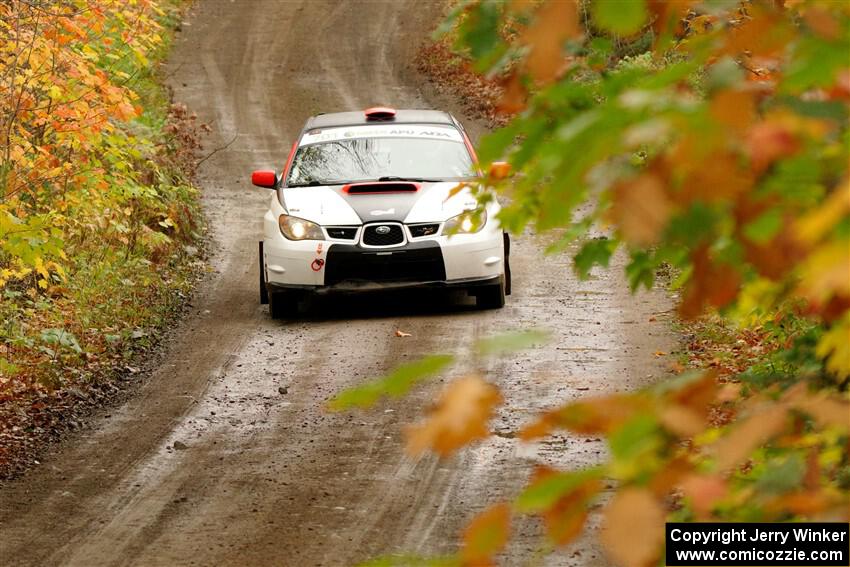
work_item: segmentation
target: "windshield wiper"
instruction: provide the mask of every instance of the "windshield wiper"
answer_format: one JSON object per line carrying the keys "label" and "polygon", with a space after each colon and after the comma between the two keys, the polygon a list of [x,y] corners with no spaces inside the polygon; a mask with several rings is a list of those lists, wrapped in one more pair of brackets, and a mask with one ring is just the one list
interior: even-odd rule
{"label": "windshield wiper", "polygon": [[443,181],[439,179],[423,178],[414,177],[392,176],[381,176],[376,180],[380,182],[393,181],[399,181],[422,182],[438,182]]}

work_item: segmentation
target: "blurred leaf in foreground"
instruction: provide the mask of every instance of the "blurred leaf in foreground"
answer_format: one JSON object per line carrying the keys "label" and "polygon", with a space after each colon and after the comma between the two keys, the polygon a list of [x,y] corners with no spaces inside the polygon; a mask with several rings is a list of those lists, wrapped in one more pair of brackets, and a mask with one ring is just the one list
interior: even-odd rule
{"label": "blurred leaf in foreground", "polygon": [[484,380],[479,376],[474,375],[458,379],[448,385],[441,396],[436,406],[425,420],[407,429],[407,447],[410,454],[417,455],[429,448],[444,458],[472,441],[486,438],[489,434],[489,421],[496,406],[501,403],[502,398],[497,388]]}
{"label": "blurred leaf in foreground", "polygon": [[480,340],[475,344],[475,350],[481,354],[488,355],[493,354],[508,353],[535,347],[547,342],[551,339],[551,335],[547,330],[533,330],[520,331],[502,334]]}
{"label": "blurred leaf in foreground", "polygon": [[405,394],[416,384],[440,372],[446,368],[454,361],[454,357],[450,355],[432,355],[410,363],[399,366],[395,370],[385,377],[368,382],[362,385],[342,392],[333,398],[329,403],[330,408],[334,410],[343,410],[355,407],[367,408],[373,405],[381,398],[385,396],[397,397]]}

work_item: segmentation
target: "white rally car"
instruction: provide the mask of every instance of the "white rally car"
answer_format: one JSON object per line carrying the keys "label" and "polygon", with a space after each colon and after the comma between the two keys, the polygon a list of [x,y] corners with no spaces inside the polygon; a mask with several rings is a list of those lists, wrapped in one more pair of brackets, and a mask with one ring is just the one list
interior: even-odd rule
{"label": "white rally car", "polygon": [[305,293],[415,286],[462,288],[474,296],[480,308],[501,308],[510,289],[509,240],[495,219],[500,207],[494,198],[482,207],[468,189],[451,191],[462,182],[478,177],[475,153],[460,123],[448,113],[429,110],[397,110],[381,107],[359,112],[324,113],[309,119],[294,145],[283,172],[254,171],[252,184],[275,190],[264,218],[264,238],[260,243],[260,302],[268,303],[274,319],[293,314]]}

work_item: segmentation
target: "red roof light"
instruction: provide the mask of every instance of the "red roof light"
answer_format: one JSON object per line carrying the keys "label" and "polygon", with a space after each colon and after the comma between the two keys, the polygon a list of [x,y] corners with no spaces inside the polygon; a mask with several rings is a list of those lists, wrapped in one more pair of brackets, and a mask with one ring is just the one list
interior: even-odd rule
{"label": "red roof light", "polygon": [[396,110],[388,107],[372,107],[364,111],[367,120],[393,120],[396,114]]}

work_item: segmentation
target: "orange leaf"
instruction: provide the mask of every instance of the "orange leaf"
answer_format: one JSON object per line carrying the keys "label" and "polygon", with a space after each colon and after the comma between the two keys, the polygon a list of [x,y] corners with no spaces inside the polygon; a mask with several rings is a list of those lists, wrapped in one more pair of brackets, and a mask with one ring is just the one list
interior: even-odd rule
{"label": "orange leaf", "polygon": [[604,512],[604,524],[600,538],[608,554],[618,563],[628,567],[643,567],[656,563],[664,540],[665,521],[666,517],[664,509],[648,490],[639,488],[626,488],[617,493]]}
{"label": "orange leaf", "polygon": [[555,79],[566,64],[562,49],[564,41],[568,38],[580,36],[580,31],[577,6],[573,0],[559,0],[544,3],[535,15],[534,22],[523,35],[524,43],[529,46],[530,50],[525,62],[525,67],[534,80],[541,83],[548,83]]}
{"label": "orange leaf", "polygon": [[677,405],[667,405],[659,410],[659,418],[661,423],[665,428],[682,438],[688,438],[694,436],[705,428],[705,420],[697,413],[687,408]]}
{"label": "orange leaf", "polygon": [[752,168],[755,173],[760,174],[772,163],[778,159],[790,156],[797,152],[800,147],[800,142],[788,125],[777,121],[762,121],[752,126],[747,134],[746,142]]}
{"label": "orange leaf", "polygon": [[491,164],[489,170],[489,178],[495,180],[500,180],[504,179],[508,177],[511,171],[511,167],[510,163],[502,161],[498,161]]}
{"label": "orange leaf", "polygon": [[[542,515],[549,539],[557,545],[563,546],[568,544],[580,534],[588,516],[588,503],[599,491],[603,484],[596,478],[588,478],[561,498],[550,508],[543,511]],[[532,479],[531,485],[558,474],[558,472],[546,466],[537,466]]]}
{"label": "orange leaf", "polygon": [[648,486],[653,493],[660,498],[664,498],[671,490],[675,486],[687,475],[694,469],[686,458],[682,457],[676,457],[668,462],[656,472]]}
{"label": "orange leaf", "polygon": [[671,204],[660,178],[653,174],[645,174],[634,179],[618,184],[614,190],[614,200],[612,210],[612,216],[614,221],[619,227],[625,239],[632,244],[639,246],[650,246],[656,243],[665,227],[671,211]]}
{"label": "orange leaf", "polygon": [[781,405],[774,404],[769,407],[747,418],[735,426],[730,433],[714,444],[714,449],[718,471],[725,471],[742,463],[751,454],[753,450],[762,445],[782,430],[786,422],[787,414],[787,408]]}
{"label": "orange leaf", "polygon": [[647,6],[654,16],[651,22],[657,37],[667,33],[673,33],[677,35],[681,34],[682,30],[682,20],[687,11],[692,3],[692,0],[678,0],[674,1],[666,0],[649,0]]}
{"label": "orange leaf", "polygon": [[464,543],[461,555],[463,565],[473,566],[477,567],[491,564],[493,556],[499,553],[504,547],[508,539],[510,531],[510,508],[508,504],[502,503],[491,506],[476,516],[465,529],[463,539]]}
{"label": "orange leaf", "polygon": [[738,132],[746,130],[752,123],[756,115],[755,99],[753,91],[733,90],[728,89],[719,92],[712,97],[710,103],[710,112],[713,118],[731,130]]}
{"label": "orange leaf", "polygon": [[754,182],[754,177],[750,171],[741,169],[739,157],[729,152],[721,151],[710,152],[705,155],[687,154],[690,148],[680,147],[675,159],[681,159],[683,164],[680,168],[686,171],[682,185],[676,196],[683,203],[688,204],[694,201],[701,201],[710,203],[726,200],[741,194],[751,188]]}
{"label": "orange leaf", "polygon": [[535,422],[523,428],[520,433],[520,438],[527,441],[549,435],[555,428],[564,428],[580,434],[590,434],[607,433],[632,417],[635,413],[647,407],[646,401],[642,398],[634,395],[622,394],[615,394],[609,396],[582,400],[545,413]]}
{"label": "orange leaf", "polygon": [[470,442],[485,438],[489,435],[488,422],[492,416],[494,408],[501,403],[502,398],[497,388],[477,376],[470,376],[453,381],[444,391],[437,405],[423,422],[409,427],[406,432],[408,452],[417,455],[430,448],[442,456],[447,456]]}
{"label": "orange leaf", "polygon": [[794,32],[778,12],[767,8],[762,5],[751,4],[751,17],[738,26],[730,30],[726,37],[726,44],[722,52],[735,56],[745,54],[756,56],[772,56],[778,54],[789,44]]}
{"label": "orange leaf", "polygon": [[801,390],[789,392],[789,399],[796,408],[808,414],[823,427],[834,427],[850,431],[850,403],[837,398],[831,397],[825,392],[815,394]]}
{"label": "orange leaf", "polygon": [[690,501],[691,505],[698,520],[706,520],[710,517],[712,509],[716,503],[727,495],[728,491],[728,487],[726,481],[719,477],[715,476],[691,475],[684,480],[681,484],[681,488],[684,494]]}
{"label": "orange leaf", "polygon": [[497,106],[498,112],[505,114],[514,114],[521,111],[525,108],[528,94],[526,89],[518,73],[514,73],[505,81],[503,92]]}
{"label": "orange leaf", "polygon": [[692,319],[701,314],[707,304],[719,308],[725,306],[735,299],[740,285],[740,276],[734,268],[727,264],[719,264],[712,261],[709,256],[707,247],[703,246],[694,251],[692,255],[693,271],[679,307],[679,314],[684,319]]}

